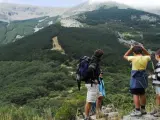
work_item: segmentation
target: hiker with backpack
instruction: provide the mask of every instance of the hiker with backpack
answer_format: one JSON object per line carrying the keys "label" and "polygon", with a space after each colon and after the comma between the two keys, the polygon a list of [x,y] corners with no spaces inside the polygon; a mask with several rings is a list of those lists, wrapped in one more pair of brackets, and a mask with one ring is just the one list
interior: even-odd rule
{"label": "hiker with backpack", "polygon": [[[99,79],[98,81],[100,72],[100,66],[99,64],[101,60],[101,58],[103,55],[104,54],[102,50],[99,49],[95,51],[94,54],[89,61],[88,64],[83,64],[87,60],[83,60],[79,65],[79,68],[77,73],[79,73],[78,76],[78,78],[83,78],[84,82],[85,80],[85,85],[87,89],[87,95],[85,109],[85,120],[89,120],[90,118],[89,113],[91,109],[91,103],[95,102],[96,101],[97,101],[99,94]],[[78,84],[80,88],[80,80],[78,83]],[[99,108],[95,108],[98,110],[99,110]],[[87,69],[84,69],[85,68]]]}
{"label": "hiker with backpack", "polygon": [[155,58],[158,62],[155,67],[154,71],[154,75],[152,75],[153,83],[152,83],[155,89],[156,95],[156,108],[154,108],[152,112],[150,114],[154,116],[155,117],[160,117],[160,48],[155,54]]}
{"label": "hiker with backpack", "polygon": [[[133,116],[140,116],[144,114],[146,114],[145,105],[146,105],[146,101],[145,90],[148,86],[148,76],[146,72],[146,68],[148,63],[151,59],[149,52],[142,46],[137,45],[135,46],[131,46],[131,48],[125,53],[124,58],[125,59],[130,62],[132,63],[132,67],[130,83],[130,91],[132,95],[133,93],[133,100],[135,105],[135,109],[133,111],[130,115]],[[133,53],[133,56],[129,56],[129,55]]]}

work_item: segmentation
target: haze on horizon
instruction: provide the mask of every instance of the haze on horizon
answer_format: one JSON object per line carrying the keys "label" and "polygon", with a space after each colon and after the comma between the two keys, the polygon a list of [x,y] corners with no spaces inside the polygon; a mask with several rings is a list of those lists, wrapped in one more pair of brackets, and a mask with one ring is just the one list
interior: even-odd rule
{"label": "haze on horizon", "polygon": [[55,7],[72,7],[84,2],[88,1],[90,4],[100,2],[114,1],[120,3],[128,5],[134,7],[141,7],[156,8],[160,8],[160,0],[0,0],[0,2],[11,3],[24,4],[33,5],[40,6]]}
{"label": "haze on horizon", "polygon": [[89,0],[90,3],[102,2],[113,1],[124,4],[134,7],[160,7],[160,0]]}

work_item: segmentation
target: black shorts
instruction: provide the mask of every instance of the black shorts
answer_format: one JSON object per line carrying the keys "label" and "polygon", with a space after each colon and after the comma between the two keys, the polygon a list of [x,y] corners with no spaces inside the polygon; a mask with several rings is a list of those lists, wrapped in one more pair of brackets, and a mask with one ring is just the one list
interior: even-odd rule
{"label": "black shorts", "polygon": [[144,95],[145,93],[145,89],[143,88],[138,88],[134,89],[130,89],[131,94],[136,95]]}

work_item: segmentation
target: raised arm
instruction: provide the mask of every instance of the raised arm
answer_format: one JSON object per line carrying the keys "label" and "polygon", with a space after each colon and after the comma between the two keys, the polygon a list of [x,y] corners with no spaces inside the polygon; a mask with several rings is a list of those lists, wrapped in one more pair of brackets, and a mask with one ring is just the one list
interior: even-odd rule
{"label": "raised arm", "polygon": [[131,48],[125,53],[124,58],[124,59],[128,60],[129,53],[130,55],[132,52],[132,47],[133,49],[132,45]]}
{"label": "raised arm", "polygon": [[145,55],[150,56],[151,56],[149,52],[142,46],[143,51]]}

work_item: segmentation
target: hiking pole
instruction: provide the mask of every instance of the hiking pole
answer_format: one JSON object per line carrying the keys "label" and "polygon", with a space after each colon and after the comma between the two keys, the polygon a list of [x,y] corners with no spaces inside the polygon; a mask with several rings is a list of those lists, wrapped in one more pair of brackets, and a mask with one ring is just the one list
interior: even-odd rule
{"label": "hiking pole", "polygon": [[76,77],[78,88],[79,92],[80,90],[81,84],[81,80],[79,75],[77,73]]}
{"label": "hiking pole", "polygon": [[79,107],[77,110],[77,115],[75,116],[79,117],[77,116],[82,115],[83,119],[85,119],[85,117],[81,109]]}
{"label": "hiking pole", "polygon": [[[153,61],[151,60],[152,67],[153,71],[155,71],[155,67]],[[153,80],[153,75],[151,73],[151,77]],[[152,86],[152,90],[154,88],[153,84]]]}
{"label": "hiking pole", "polygon": [[155,67],[153,61],[151,59],[152,69],[155,70]]}
{"label": "hiking pole", "polygon": [[78,88],[79,92],[80,91],[81,83],[82,82],[77,80]]}
{"label": "hiking pole", "polygon": [[85,117],[81,109],[79,109],[79,111],[83,117],[84,119]]}
{"label": "hiking pole", "polygon": [[[153,54],[151,52],[151,63],[153,71],[154,72],[155,72],[155,68],[154,59],[155,61]],[[151,79],[153,79],[153,73],[151,73],[150,76]],[[152,87],[153,89],[153,84]]]}

